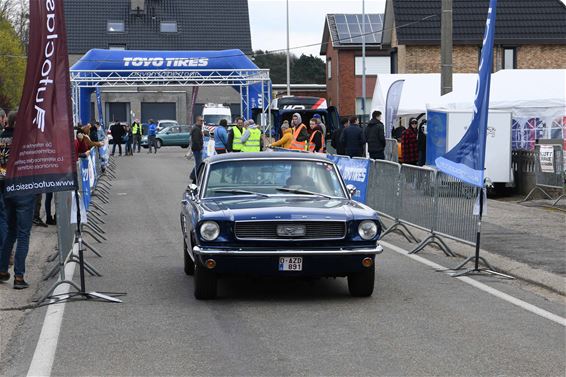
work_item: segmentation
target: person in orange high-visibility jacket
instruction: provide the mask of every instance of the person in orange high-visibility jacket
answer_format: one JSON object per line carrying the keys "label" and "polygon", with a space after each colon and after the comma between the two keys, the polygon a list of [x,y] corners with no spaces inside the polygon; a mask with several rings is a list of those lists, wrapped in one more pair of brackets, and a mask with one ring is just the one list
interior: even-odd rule
{"label": "person in orange high-visibility jacket", "polygon": [[316,152],[320,153],[324,152],[324,145],[325,147],[324,137],[322,129],[317,120],[313,118],[310,120],[311,136],[308,145],[308,149],[311,153]]}
{"label": "person in orange high-visibility jacket", "polygon": [[296,150],[305,151],[307,150],[307,146],[308,132],[305,125],[302,123],[302,119],[300,113],[294,113],[292,117],[292,125],[294,130],[293,133],[293,139],[289,148],[289,149]]}

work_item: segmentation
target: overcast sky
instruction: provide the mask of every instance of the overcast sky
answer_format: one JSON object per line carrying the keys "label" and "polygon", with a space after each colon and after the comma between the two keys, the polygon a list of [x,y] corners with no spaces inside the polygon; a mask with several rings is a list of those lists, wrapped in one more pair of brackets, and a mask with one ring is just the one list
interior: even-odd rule
{"label": "overcast sky", "polygon": [[[303,53],[319,55],[326,13],[362,13],[362,0],[289,0],[290,34],[290,48],[315,44],[318,46],[295,49],[291,51],[297,55]],[[252,39],[252,46],[254,50],[277,50],[286,48],[286,0],[248,0],[249,8]],[[366,13],[384,13],[385,0],[365,0]]]}

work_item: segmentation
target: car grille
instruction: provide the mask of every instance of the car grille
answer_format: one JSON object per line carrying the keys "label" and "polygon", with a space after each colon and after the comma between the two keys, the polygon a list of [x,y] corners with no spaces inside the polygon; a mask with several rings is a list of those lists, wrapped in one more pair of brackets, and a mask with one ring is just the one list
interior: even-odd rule
{"label": "car grille", "polygon": [[[336,240],[345,238],[346,232],[346,222],[336,221],[279,221],[248,221],[244,222],[235,222],[235,235],[237,239],[244,240],[332,240]],[[277,229],[279,225],[300,226],[305,226],[305,231],[303,236],[283,236],[279,235]]]}

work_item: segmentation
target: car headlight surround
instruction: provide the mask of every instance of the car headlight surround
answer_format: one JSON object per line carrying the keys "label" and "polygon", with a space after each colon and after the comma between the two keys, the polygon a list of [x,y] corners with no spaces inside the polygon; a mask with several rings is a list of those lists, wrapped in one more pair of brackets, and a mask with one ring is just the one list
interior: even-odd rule
{"label": "car headlight surround", "polygon": [[376,237],[378,231],[378,227],[376,223],[374,221],[370,220],[364,220],[359,224],[358,229],[358,233],[362,239],[366,240],[370,240]]}
{"label": "car headlight surround", "polygon": [[218,223],[214,221],[204,221],[200,226],[199,231],[200,229],[200,234],[203,239],[207,241],[213,241],[219,237],[220,233],[220,227]]}

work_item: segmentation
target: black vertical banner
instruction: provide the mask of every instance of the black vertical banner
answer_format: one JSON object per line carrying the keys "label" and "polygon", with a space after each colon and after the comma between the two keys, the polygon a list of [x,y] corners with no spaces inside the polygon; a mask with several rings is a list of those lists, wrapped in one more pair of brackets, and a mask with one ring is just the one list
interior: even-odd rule
{"label": "black vertical banner", "polygon": [[73,131],[69,69],[63,4],[63,0],[30,0],[30,27],[28,57],[24,88],[16,120],[16,125],[7,168],[6,183],[6,196],[49,192],[74,190],[76,186],[76,161],[73,142]]}

